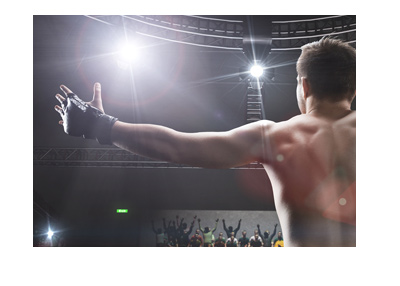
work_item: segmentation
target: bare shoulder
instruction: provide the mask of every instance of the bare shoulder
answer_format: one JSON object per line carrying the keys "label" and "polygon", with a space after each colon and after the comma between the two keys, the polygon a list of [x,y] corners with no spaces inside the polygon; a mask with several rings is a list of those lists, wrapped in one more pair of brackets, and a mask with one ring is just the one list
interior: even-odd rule
{"label": "bare shoulder", "polygon": [[318,123],[313,119],[308,116],[304,115],[298,115],[293,117],[288,120],[275,123],[276,122],[269,121],[265,121],[264,124],[264,129],[269,132],[270,135],[282,135],[284,134],[293,132],[293,131],[303,127],[310,127],[314,124],[312,123]]}
{"label": "bare shoulder", "polygon": [[355,127],[356,121],[356,111],[348,111],[348,113],[332,117],[322,117],[306,115],[304,114],[296,116],[284,122],[279,126],[284,129],[291,128],[298,128],[308,130],[312,130],[316,128],[318,129],[334,125],[339,126]]}
{"label": "bare shoulder", "polygon": [[356,111],[351,111],[350,113],[343,117],[338,120],[337,120],[336,124],[339,125],[347,125],[349,127],[356,127]]}

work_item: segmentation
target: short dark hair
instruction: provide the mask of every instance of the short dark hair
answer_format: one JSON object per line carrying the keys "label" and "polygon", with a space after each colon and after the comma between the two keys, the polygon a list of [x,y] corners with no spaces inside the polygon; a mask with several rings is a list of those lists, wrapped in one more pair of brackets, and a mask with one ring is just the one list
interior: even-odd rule
{"label": "short dark hair", "polygon": [[302,52],[297,62],[296,69],[299,77],[306,77],[314,96],[320,99],[328,99],[332,101],[338,101],[346,98],[351,100],[356,92],[356,50],[348,44],[338,39],[326,38],[322,38],[321,40],[307,44],[302,47]]}

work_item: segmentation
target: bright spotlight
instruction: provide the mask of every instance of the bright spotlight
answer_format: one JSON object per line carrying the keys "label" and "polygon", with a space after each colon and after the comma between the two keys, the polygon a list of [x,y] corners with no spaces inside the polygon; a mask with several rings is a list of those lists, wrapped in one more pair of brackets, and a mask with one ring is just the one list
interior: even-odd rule
{"label": "bright spotlight", "polygon": [[48,236],[48,238],[52,238],[53,234],[54,234],[52,230],[49,230],[47,234]]}
{"label": "bright spotlight", "polygon": [[250,71],[251,75],[257,78],[261,76],[263,73],[263,69],[262,67],[258,65],[254,65],[251,69]]}
{"label": "bright spotlight", "polygon": [[137,48],[134,44],[130,43],[121,46],[119,53],[121,60],[128,62],[131,62],[135,60],[137,56]]}

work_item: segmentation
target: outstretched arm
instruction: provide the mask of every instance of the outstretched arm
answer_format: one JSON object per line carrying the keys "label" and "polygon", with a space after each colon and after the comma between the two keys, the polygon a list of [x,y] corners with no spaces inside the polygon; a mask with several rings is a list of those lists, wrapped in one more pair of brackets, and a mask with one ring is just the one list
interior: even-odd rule
{"label": "outstretched arm", "polygon": [[194,220],[193,222],[190,226],[189,231],[188,229],[187,235],[190,235],[193,229],[194,225]]}
{"label": "outstretched arm", "polygon": [[238,225],[237,228],[234,230],[235,236],[240,228],[241,223],[241,219],[239,219]]}
{"label": "outstretched arm", "polygon": [[201,221],[199,217],[198,222],[199,228],[202,233],[205,231],[201,228],[200,221]]}
{"label": "outstretched arm", "polygon": [[211,230],[212,234],[217,228],[217,224],[218,225],[219,218],[218,218],[215,223],[215,227]]}
{"label": "outstretched arm", "polygon": [[258,234],[259,232],[259,238],[261,239],[262,243],[264,242],[264,238],[260,228],[260,226],[261,225],[257,224]]}
{"label": "outstretched arm", "polygon": [[229,232],[227,228],[226,227],[225,220],[224,219],[222,220],[223,224],[223,228],[226,232],[229,237]]}
{"label": "outstretched arm", "polygon": [[56,111],[60,113],[62,119],[59,123],[63,126],[67,133],[74,136],[82,136],[86,138],[96,138],[102,144],[112,144],[133,153],[154,159],[193,166],[208,168],[230,168],[247,164],[256,161],[265,162],[267,158],[265,152],[269,149],[264,140],[266,130],[272,123],[264,120],[251,123],[225,132],[210,132],[188,133],[180,132],[163,126],[147,124],[132,124],[119,121],[115,118],[104,114],[101,95],[101,85],[97,82],[94,87],[93,101],[85,103],[65,86],[60,86],[67,98],[57,94],[56,96],[62,106],[55,106]]}
{"label": "outstretched arm", "polygon": [[193,229],[195,222],[195,218],[196,220],[197,215],[196,215],[193,220],[190,227],[189,232],[188,230],[187,235],[190,235]]}
{"label": "outstretched arm", "polygon": [[271,242],[273,238],[276,234],[276,232],[277,226],[278,224],[275,224],[273,233],[272,234],[272,235],[270,236]]}
{"label": "outstretched arm", "polygon": [[262,124],[259,122],[248,124],[226,132],[211,132],[189,133],[179,132],[163,126],[146,124],[131,124],[118,121],[114,124],[111,133],[111,139],[113,144],[128,151],[147,157],[160,160],[193,166],[208,168],[230,168],[247,164],[256,161],[263,161],[262,130]]}

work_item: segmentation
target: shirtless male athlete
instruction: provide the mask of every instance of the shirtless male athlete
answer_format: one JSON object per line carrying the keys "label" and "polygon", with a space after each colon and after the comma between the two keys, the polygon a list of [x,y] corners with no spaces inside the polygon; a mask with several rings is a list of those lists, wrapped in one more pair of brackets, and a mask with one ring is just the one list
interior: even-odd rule
{"label": "shirtless male athlete", "polygon": [[207,168],[230,168],[247,164],[257,161],[263,165],[271,181],[276,208],[285,238],[285,246],[356,246],[356,112],[351,110],[351,103],[356,93],[356,50],[347,44],[335,39],[323,39],[302,47],[302,52],[297,63],[297,100],[301,114],[286,121],[276,123],[265,119],[224,132],[183,133],[159,125],[124,123],[111,116],[104,114],[101,97],[101,87],[99,83],[95,83],[93,101],[86,103],[82,101],[65,86],[60,86],[66,97],[55,95],[62,105],[55,107],[62,117],[61,123],[66,133],[73,136],[96,139],[102,144],[111,144],[134,153],[154,159]]}

